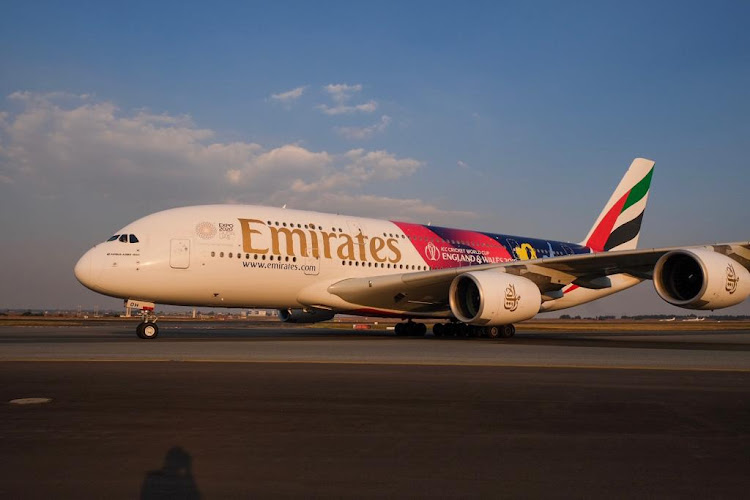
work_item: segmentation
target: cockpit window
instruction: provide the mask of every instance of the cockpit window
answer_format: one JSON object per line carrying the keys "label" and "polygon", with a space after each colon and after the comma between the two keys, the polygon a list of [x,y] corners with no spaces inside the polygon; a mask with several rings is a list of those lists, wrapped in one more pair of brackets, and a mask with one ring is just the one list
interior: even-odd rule
{"label": "cockpit window", "polygon": [[135,235],[131,234],[129,236],[129,242],[132,243],[138,243],[139,241],[137,237]]}
{"label": "cockpit window", "polygon": [[128,236],[124,234],[120,236],[119,241],[122,242],[127,242],[128,238]]}
{"label": "cockpit window", "polygon": [[118,239],[120,235],[113,235],[106,241],[109,242],[114,241]]}

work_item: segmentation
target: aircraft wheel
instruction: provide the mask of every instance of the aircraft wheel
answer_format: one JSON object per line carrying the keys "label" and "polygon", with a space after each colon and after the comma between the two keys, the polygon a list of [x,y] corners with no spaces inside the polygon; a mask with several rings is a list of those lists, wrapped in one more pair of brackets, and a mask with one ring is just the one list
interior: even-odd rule
{"label": "aircraft wheel", "polygon": [[140,324],[138,328],[137,332],[140,338],[148,340],[156,338],[158,335],[159,330],[157,325],[152,322],[146,322]]}
{"label": "aircraft wheel", "polygon": [[449,323],[445,325],[444,336],[455,337],[457,334],[457,327],[456,323]]}
{"label": "aircraft wheel", "polygon": [[435,325],[434,323],[432,330],[435,337],[441,337],[444,333],[445,326],[441,323],[436,323]]}
{"label": "aircraft wheel", "polygon": [[427,326],[423,323],[418,323],[415,329],[417,337],[418,336],[423,336],[425,335],[427,331]]}
{"label": "aircraft wheel", "polygon": [[513,325],[503,325],[502,328],[502,332],[501,334],[503,338],[509,338],[513,336],[515,332],[515,329]]}
{"label": "aircraft wheel", "polygon": [[469,325],[465,323],[460,323],[458,326],[457,332],[457,336],[462,337],[468,337],[471,329],[470,325]]}
{"label": "aircraft wheel", "polygon": [[486,327],[485,328],[485,334],[487,338],[494,339],[498,338],[501,334],[500,327],[496,326],[488,326]]}

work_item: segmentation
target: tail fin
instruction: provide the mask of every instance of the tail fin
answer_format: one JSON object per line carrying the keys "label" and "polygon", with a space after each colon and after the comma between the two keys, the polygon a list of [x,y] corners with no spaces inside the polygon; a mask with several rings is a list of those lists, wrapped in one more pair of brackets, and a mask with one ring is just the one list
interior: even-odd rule
{"label": "tail fin", "polygon": [[586,238],[582,243],[596,252],[615,250],[628,250],[636,248],[640,232],[641,224],[647,201],[654,165],[653,161],[636,157],[602,211]]}

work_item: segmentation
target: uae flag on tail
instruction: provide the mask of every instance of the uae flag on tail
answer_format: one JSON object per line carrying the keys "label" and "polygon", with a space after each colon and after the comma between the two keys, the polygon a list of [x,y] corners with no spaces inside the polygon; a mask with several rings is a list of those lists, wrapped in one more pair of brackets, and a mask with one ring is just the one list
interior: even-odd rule
{"label": "uae flag on tail", "polygon": [[583,243],[596,252],[615,250],[627,250],[636,249],[642,221],[646,206],[654,165],[654,161],[637,158],[633,162],[596,221]]}

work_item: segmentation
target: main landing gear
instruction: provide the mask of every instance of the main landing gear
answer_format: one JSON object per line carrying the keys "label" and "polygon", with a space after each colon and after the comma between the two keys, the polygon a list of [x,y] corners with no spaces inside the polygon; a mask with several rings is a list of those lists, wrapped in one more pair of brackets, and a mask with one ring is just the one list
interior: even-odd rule
{"label": "main landing gear", "polygon": [[[484,327],[455,322],[449,323],[438,323],[434,325],[432,330],[435,337],[486,337],[491,339],[504,338],[512,338],[515,334],[515,328],[513,324],[494,326],[488,326]],[[424,336],[427,330],[426,326],[422,323],[416,323],[410,320],[405,323],[400,323],[395,326],[395,332],[397,336]]]}
{"label": "main landing gear", "polygon": [[433,326],[433,332],[436,337],[485,337],[493,339],[500,338],[512,338],[515,334],[515,327],[511,324],[507,325],[491,326],[482,327],[463,323],[438,323]]}
{"label": "main landing gear", "polygon": [[427,331],[426,325],[422,323],[416,323],[410,320],[405,323],[400,323],[396,324],[395,328],[395,332],[397,336],[424,336]]}
{"label": "main landing gear", "polygon": [[159,329],[156,323],[157,319],[155,315],[144,312],[143,317],[143,321],[137,326],[136,331],[139,338],[147,340],[155,339],[158,335]]}

